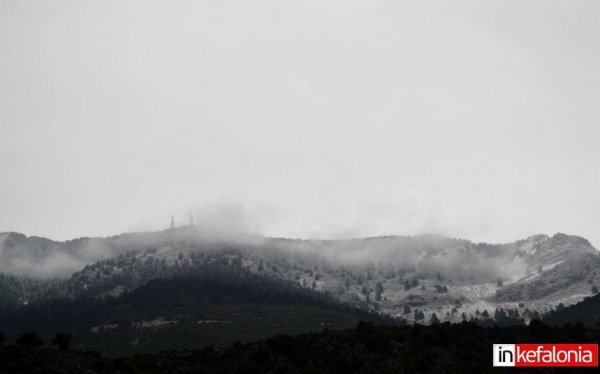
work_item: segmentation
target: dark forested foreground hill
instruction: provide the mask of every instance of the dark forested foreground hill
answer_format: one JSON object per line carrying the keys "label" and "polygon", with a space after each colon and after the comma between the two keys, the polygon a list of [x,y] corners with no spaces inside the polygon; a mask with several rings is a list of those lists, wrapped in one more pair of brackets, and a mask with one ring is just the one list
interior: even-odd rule
{"label": "dark forested foreground hill", "polygon": [[0,315],[0,330],[10,342],[14,342],[17,337],[27,331],[34,331],[47,342],[58,332],[69,332],[74,336],[73,345],[82,349],[99,351],[108,356],[159,351],[165,349],[198,349],[206,346],[225,347],[236,341],[246,342],[269,337],[281,333],[295,334],[321,331],[325,328],[334,329],[345,329],[354,326],[360,319],[393,325],[404,324],[403,320],[376,313],[358,309],[347,304],[343,304],[326,294],[302,287],[296,283],[279,281],[241,269],[228,270],[215,267],[167,279],[153,279],[143,286],[132,291],[125,292],[116,298],[108,296],[101,298],[84,296],[73,299],[56,299],[25,305]]}
{"label": "dark forested foreground hill", "polygon": [[600,337],[597,330],[587,330],[581,325],[558,327],[551,327],[536,320],[527,327],[483,328],[471,323],[446,324],[430,326],[416,325],[399,327],[377,326],[371,323],[359,322],[356,328],[343,331],[326,330],[320,333],[303,334],[294,336],[282,335],[251,343],[235,343],[227,349],[219,350],[208,348],[199,350],[167,351],[109,359],[98,353],[74,350],[62,351],[14,346],[0,347],[0,369],[7,373],[163,373],[462,373],[499,373],[516,372],[520,373],[589,372],[591,370],[522,369],[492,368],[492,343],[569,342],[574,343],[597,342]]}

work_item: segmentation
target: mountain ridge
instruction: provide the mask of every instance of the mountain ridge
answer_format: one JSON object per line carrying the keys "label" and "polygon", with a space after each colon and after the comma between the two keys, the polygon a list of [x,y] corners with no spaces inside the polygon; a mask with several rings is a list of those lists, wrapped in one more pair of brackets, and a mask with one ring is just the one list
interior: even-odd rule
{"label": "mountain ridge", "polygon": [[[413,236],[387,236],[357,239],[331,240],[310,240],[260,237],[256,235],[210,231],[198,226],[183,226],[178,228],[146,233],[126,233],[105,238],[82,238],[61,242],[14,233],[5,234],[0,234],[1,264],[24,263],[29,253],[33,270],[48,261],[62,260],[72,252],[75,259],[63,263],[81,266],[71,273],[70,278],[30,280],[20,286],[18,279],[5,274],[0,280],[0,289],[13,306],[49,297],[69,297],[96,292],[95,297],[117,296],[125,290],[136,288],[157,277],[170,276],[210,261],[235,261],[252,272],[299,284],[323,292],[329,292],[342,302],[408,319],[414,323],[417,317],[405,311],[417,309],[428,319],[434,313],[439,314],[442,320],[459,321],[464,317],[476,316],[478,312],[500,308],[545,312],[559,304],[570,305],[590,295],[589,288],[600,283],[599,253],[585,238],[558,233],[552,236],[538,234],[512,243],[498,244],[479,243],[432,234]],[[31,238],[35,245],[28,248],[22,244]],[[11,253],[21,248],[25,249],[11,258]],[[41,243],[47,245],[48,253],[43,253]],[[60,242],[67,248],[61,252]],[[576,260],[585,255],[588,260]]]}

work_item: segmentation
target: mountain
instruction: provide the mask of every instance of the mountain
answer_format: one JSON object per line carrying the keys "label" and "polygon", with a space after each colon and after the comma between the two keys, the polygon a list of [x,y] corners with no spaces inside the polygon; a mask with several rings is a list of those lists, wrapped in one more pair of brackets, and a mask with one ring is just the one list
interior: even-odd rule
{"label": "mountain", "polygon": [[[527,275],[516,282],[498,291],[495,300],[512,301],[525,300],[523,301],[536,300],[551,296],[555,298],[565,299],[574,298],[580,299],[590,293],[591,286],[600,283],[600,258],[599,254],[588,241],[582,238],[561,234],[557,234],[551,238],[540,236],[522,246],[523,250],[526,254],[529,271]],[[531,271],[535,267],[535,272]]]}
{"label": "mountain", "polygon": [[[152,279],[179,279],[219,269],[223,273],[236,271],[314,292],[323,293],[342,305],[350,305],[363,311],[396,317],[412,322],[428,323],[436,318],[442,321],[458,322],[476,318],[486,325],[501,320],[527,320],[561,305],[572,305],[597,292],[593,287],[600,284],[600,253],[584,238],[559,233],[553,236],[537,235],[513,243],[503,244],[474,243],[467,240],[428,235],[409,237],[396,236],[343,240],[297,240],[210,231],[198,226],[185,226],[157,232],[124,234],[107,238],[81,238],[63,243],[14,233],[0,234],[2,271],[9,274],[0,275],[0,312],[19,313],[28,308],[37,308],[55,300],[78,300],[84,298],[118,300],[120,295],[131,295],[152,285]],[[173,320],[167,311],[159,308],[150,315],[130,313],[131,309],[124,308],[124,314],[135,315],[135,320],[125,319],[129,325]],[[103,332],[115,323],[96,321],[85,326],[88,330],[97,327]],[[77,262],[82,266],[69,277],[51,278],[51,274],[60,275]],[[22,277],[27,263],[30,269],[44,269],[38,278]]]}
{"label": "mountain", "polygon": [[324,294],[302,288],[296,285],[277,282],[265,277],[245,273],[239,274],[224,274],[220,272],[209,275],[177,277],[169,279],[158,278],[131,292],[126,292],[117,298],[98,299],[87,297],[79,297],[75,299],[57,299],[23,307],[16,311],[1,314],[0,329],[9,342],[13,342],[25,331],[34,331],[49,343],[56,332],[68,332],[74,336],[73,345],[79,349],[100,351],[110,356],[171,349],[201,349],[208,346],[220,348],[232,345],[236,341],[247,342],[265,338],[281,333],[293,334],[320,331],[324,329],[343,329],[353,327],[360,320],[369,320],[390,325],[402,325],[403,321],[357,309],[340,303]]}
{"label": "mountain", "polygon": [[46,278],[54,276],[66,277],[88,264],[104,259],[111,258],[128,251],[142,251],[167,245],[181,241],[200,241],[205,244],[224,242],[243,245],[256,243],[259,238],[251,235],[224,233],[187,227],[181,227],[174,230],[142,233],[129,233],[103,238],[81,238],[60,242],[34,236],[28,237],[23,234],[12,232],[0,233],[0,272],[15,275],[37,278]]}
{"label": "mountain", "polygon": [[[343,304],[326,294],[300,286],[297,282],[284,281],[251,272],[233,257],[228,262],[228,256],[234,256],[232,251],[219,251],[204,257],[208,260],[184,268],[170,267],[174,272],[165,277],[155,277],[135,289],[125,290],[114,297],[109,293],[99,293],[91,288],[71,296],[39,299],[0,314],[0,330],[9,341],[14,341],[25,331],[34,331],[48,342],[57,331],[67,331],[75,337],[73,342],[78,348],[97,350],[109,355],[130,354],[168,349],[200,349],[206,346],[225,347],[237,341],[245,342],[269,337],[278,333],[296,333],[320,331],[325,328],[340,329],[352,327],[360,320],[369,320],[390,325],[402,325],[405,321]],[[152,268],[153,260],[141,269]]]}

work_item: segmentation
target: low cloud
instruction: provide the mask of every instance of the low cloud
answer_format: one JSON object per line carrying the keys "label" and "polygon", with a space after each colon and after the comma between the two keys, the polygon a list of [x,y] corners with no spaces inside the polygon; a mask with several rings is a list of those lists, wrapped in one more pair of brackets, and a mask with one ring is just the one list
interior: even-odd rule
{"label": "low cloud", "polygon": [[55,253],[39,261],[32,259],[20,258],[16,258],[4,263],[0,267],[0,272],[11,273],[20,276],[24,276],[36,278],[64,277],[69,275],[85,266],[86,262],[77,259],[73,256],[63,253]]}

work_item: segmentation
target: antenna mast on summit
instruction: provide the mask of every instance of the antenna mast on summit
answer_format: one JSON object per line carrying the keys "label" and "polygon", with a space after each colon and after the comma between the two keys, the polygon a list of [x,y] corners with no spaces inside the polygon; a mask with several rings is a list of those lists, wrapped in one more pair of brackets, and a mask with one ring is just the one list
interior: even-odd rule
{"label": "antenna mast on summit", "polygon": [[189,225],[192,226],[194,225],[194,218],[192,214],[191,210],[190,208],[189,219]]}

